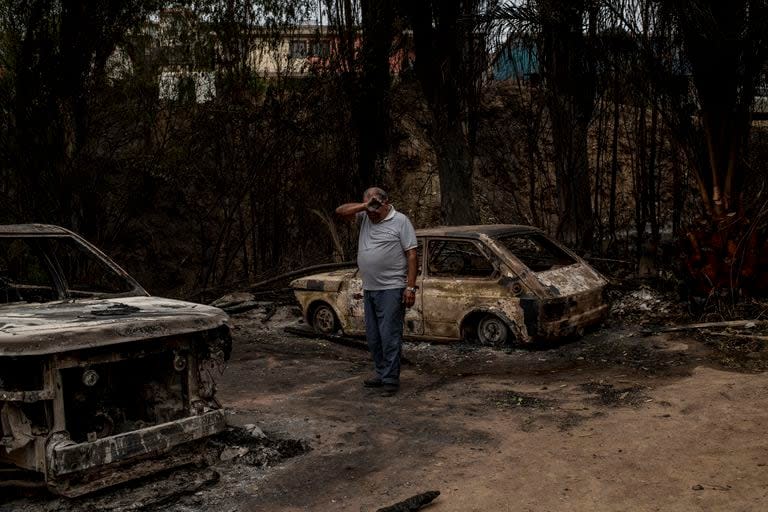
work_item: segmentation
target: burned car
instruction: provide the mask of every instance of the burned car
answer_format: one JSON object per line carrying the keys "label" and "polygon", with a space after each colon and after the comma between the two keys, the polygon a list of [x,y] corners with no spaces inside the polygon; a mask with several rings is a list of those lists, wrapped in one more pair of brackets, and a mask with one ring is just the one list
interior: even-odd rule
{"label": "burned car", "polygon": [[[608,310],[601,296],[607,280],[577,255],[533,227],[513,225],[486,225],[451,227],[417,230],[419,259],[418,288],[415,305],[406,311],[404,333],[408,338],[434,340],[475,340],[487,345],[524,344],[539,339],[550,339],[582,333],[585,328],[600,323]],[[313,275],[295,280],[290,284],[304,312],[305,321],[320,333],[332,333],[340,329],[347,335],[360,335],[365,333],[362,282],[355,267]]]}
{"label": "burned car", "polygon": [[215,397],[215,379],[232,350],[227,315],[217,308],[152,296],[104,254],[74,233],[54,225],[0,225],[0,476],[0,485],[46,486],[58,494],[75,496],[181,464],[198,462],[202,452],[194,447],[225,427],[225,414]]}

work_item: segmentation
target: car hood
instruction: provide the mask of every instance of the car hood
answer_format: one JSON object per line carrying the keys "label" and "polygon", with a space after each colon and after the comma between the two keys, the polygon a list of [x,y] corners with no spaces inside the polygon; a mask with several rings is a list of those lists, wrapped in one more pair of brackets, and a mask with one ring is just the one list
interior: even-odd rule
{"label": "car hood", "polygon": [[208,330],[228,324],[228,316],[218,308],[166,298],[141,296],[120,298],[59,301],[39,304],[11,304],[0,306],[0,356],[41,355],[110,345],[134,341]]}
{"label": "car hood", "polygon": [[294,280],[290,284],[291,287],[298,290],[321,291],[338,292],[345,281],[353,277],[357,269],[354,267],[345,269],[311,275]]}

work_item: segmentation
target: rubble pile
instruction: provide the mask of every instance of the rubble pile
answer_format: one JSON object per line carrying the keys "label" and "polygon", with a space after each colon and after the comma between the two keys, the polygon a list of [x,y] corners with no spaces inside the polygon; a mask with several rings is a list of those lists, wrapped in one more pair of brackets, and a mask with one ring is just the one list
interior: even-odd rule
{"label": "rubble pile", "polygon": [[646,285],[642,285],[638,288],[630,291],[614,289],[606,291],[608,301],[610,305],[610,320],[625,323],[636,323],[640,324],[657,323],[667,323],[671,320],[679,320],[685,317],[686,313],[679,300],[670,293],[661,292]]}
{"label": "rubble pile", "polygon": [[306,441],[289,439],[274,439],[267,436],[257,425],[247,424],[240,428],[232,428],[215,437],[213,444],[218,446],[222,450],[219,456],[220,462],[230,462],[263,468],[271,466],[287,458],[302,454],[309,451],[310,447]]}

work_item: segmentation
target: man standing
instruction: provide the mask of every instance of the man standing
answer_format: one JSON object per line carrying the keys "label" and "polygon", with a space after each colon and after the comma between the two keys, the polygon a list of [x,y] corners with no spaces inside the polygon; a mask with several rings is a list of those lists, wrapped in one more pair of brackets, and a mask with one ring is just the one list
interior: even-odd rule
{"label": "man standing", "polygon": [[400,360],[405,307],[412,307],[415,301],[418,261],[415,231],[409,219],[390,204],[386,192],[378,187],[366,189],[362,203],[348,203],[338,207],[335,213],[348,220],[357,220],[360,224],[357,261],[363,284],[366,333],[368,344],[375,365],[376,377],[364,381],[363,386],[381,388],[387,394],[395,394],[399,388]]}

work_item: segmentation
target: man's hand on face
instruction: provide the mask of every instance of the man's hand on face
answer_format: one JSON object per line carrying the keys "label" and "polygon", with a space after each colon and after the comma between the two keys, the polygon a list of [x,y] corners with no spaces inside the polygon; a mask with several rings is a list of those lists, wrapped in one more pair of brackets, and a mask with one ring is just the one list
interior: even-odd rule
{"label": "man's hand on face", "polygon": [[414,305],[416,296],[415,297],[415,292],[411,290],[406,288],[403,293],[403,301],[404,305],[408,308],[412,307]]}
{"label": "man's hand on face", "polygon": [[366,203],[366,208],[370,211],[376,212],[382,205],[381,201],[378,200],[375,196],[371,196]]}

